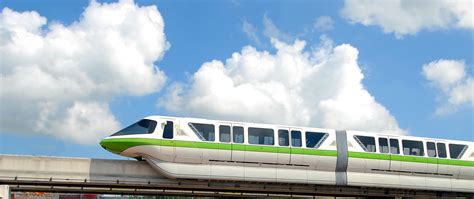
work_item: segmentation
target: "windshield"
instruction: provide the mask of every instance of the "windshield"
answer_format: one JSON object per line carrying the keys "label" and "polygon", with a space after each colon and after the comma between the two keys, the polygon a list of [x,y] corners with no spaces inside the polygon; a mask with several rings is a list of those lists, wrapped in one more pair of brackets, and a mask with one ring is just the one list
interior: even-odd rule
{"label": "windshield", "polygon": [[152,120],[144,119],[141,120],[117,132],[110,136],[126,135],[141,134],[146,134],[153,133],[157,124],[157,122]]}

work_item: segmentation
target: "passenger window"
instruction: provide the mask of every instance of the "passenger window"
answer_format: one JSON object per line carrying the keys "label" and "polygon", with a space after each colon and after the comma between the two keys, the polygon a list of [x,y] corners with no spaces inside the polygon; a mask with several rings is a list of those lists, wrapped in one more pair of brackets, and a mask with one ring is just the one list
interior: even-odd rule
{"label": "passenger window", "polygon": [[434,142],[427,142],[427,153],[428,157],[435,157],[437,156],[436,151],[436,147]]}
{"label": "passenger window", "polygon": [[374,137],[364,136],[354,136],[354,137],[356,140],[362,147],[366,152],[376,152],[375,138]]}
{"label": "passenger window", "polygon": [[210,124],[194,123],[188,123],[189,127],[193,130],[200,139],[204,141],[214,141],[215,139],[215,129],[214,125]]}
{"label": "passenger window", "polygon": [[279,145],[282,146],[289,146],[289,134],[288,130],[284,130],[280,129],[279,131],[278,129]]}
{"label": "passenger window", "polygon": [[168,139],[172,139],[173,137],[173,131],[174,125],[172,121],[167,121],[164,127],[163,136],[161,137]]}
{"label": "passenger window", "polygon": [[399,144],[398,139],[390,139],[390,153],[393,154],[397,154],[401,153],[399,151]]}
{"label": "passenger window", "polygon": [[274,131],[273,129],[261,128],[249,127],[248,130],[248,134],[249,144],[272,145],[274,145]]}
{"label": "passenger window", "polygon": [[301,147],[302,145],[301,132],[299,131],[291,131],[291,146],[296,147]]}
{"label": "passenger window", "polygon": [[379,147],[380,153],[389,153],[389,149],[388,142],[387,138],[381,138],[377,139],[379,140]]}
{"label": "passenger window", "polygon": [[424,151],[423,142],[419,141],[407,140],[402,140],[403,151],[404,155],[423,156],[424,156]]}
{"label": "passenger window", "polygon": [[244,128],[239,126],[233,126],[233,142],[236,143],[244,143]]}
{"label": "passenger window", "polygon": [[466,150],[467,149],[467,145],[453,144],[449,144],[449,148],[450,154],[451,159],[460,159]]}
{"label": "passenger window", "polygon": [[326,137],[327,133],[313,132],[305,132],[306,138],[306,147],[309,148],[318,148],[322,142]]}
{"label": "passenger window", "polygon": [[222,142],[229,142],[231,141],[231,137],[230,126],[224,125],[220,125],[219,128],[219,141]]}
{"label": "passenger window", "polygon": [[438,157],[441,158],[446,158],[446,156],[447,158],[446,147],[444,143],[437,143],[437,147]]}

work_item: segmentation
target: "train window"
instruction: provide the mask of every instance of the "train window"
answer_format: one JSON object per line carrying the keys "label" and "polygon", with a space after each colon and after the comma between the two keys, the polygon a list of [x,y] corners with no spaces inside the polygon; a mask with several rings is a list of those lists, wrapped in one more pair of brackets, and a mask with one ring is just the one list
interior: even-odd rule
{"label": "train window", "polygon": [[299,131],[291,131],[291,146],[296,147],[301,147],[302,145],[301,132]]}
{"label": "train window", "polygon": [[174,125],[172,121],[167,121],[164,127],[163,136],[161,137],[168,139],[172,139],[173,137],[173,131]]}
{"label": "train window", "polygon": [[229,142],[231,141],[231,137],[230,126],[226,125],[220,125],[219,128],[219,141],[222,142]]}
{"label": "train window", "polygon": [[434,142],[427,142],[427,153],[428,157],[435,157],[437,156],[436,151],[436,147]]}
{"label": "train window", "polygon": [[328,135],[327,133],[313,132],[305,132],[306,138],[306,147],[309,148],[318,148],[322,142],[326,137]]}
{"label": "train window", "polygon": [[244,143],[244,128],[240,126],[233,126],[232,131],[233,129],[233,142],[236,143]]}
{"label": "train window", "polygon": [[409,140],[402,140],[403,152],[404,156],[405,155],[424,156],[424,151],[423,142],[419,141]]}
{"label": "train window", "polygon": [[280,129],[279,131],[278,129],[279,145],[282,146],[289,146],[289,134],[288,130],[284,130]]}
{"label": "train window", "polygon": [[143,119],[139,121],[115,133],[110,136],[126,135],[143,134],[148,134],[153,133],[156,127],[157,123],[156,121],[145,119]]}
{"label": "train window", "polygon": [[446,156],[447,158],[446,147],[444,143],[437,143],[437,147],[438,157],[441,158],[446,158]]}
{"label": "train window", "polygon": [[262,128],[249,127],[248,130],[248,134],[249,144],[253,144],[270,145],[274,145],[274,129]]}
{"label": "train window", "polygon": [[188,125],[196,134],[201,140],[206,141],[214,141],[215,139],[215,129],[214,125],[210,124],[196,123],[188,123]]}
{"label": "train window", "polygon": [[390,139],[390,153],[393,154],[399,154],[399,144],[398,139]]}
{"label": "train window", "polygon": [[450,154],[451,159],[460,159],[466,150],[467,149],[467,145],[453,144],[449,144],[449,148]]}
{"label": "train window", "polygon": [[375,138],[374,137],[364,136],[354,136],[354,137],[356,140],[362,147],[366,152],[376,152]]}
{"label": "train window", "polygon": [[379,140],[379,147],[380,153],[389,153],[389,149],[388,142],[387,138],[381,138],[377,139]]}

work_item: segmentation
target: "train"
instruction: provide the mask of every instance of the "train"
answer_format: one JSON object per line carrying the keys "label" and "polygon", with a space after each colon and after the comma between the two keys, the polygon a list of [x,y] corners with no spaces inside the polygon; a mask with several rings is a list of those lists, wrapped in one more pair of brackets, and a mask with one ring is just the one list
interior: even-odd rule
{"label": "train", "polygon": [[249,181],[269,183],[289,183],[388,188],[462,192],[474,193],[474,143],[470,141],[461,141],[400,135],[385,134],[356,131],[241,122],[182,117],[156,116],[149,116],[101,140],[100,145],[105,149],[116,154],[145,161],[164,176],[174,179],[218,180],[228,181]]}

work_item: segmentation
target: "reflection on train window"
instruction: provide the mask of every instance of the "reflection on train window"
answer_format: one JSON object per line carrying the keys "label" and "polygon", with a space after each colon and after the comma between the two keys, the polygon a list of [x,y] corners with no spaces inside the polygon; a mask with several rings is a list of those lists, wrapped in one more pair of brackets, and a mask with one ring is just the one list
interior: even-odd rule
{"label": "reflection on train window", "polygon": [[249,144],[271,145],[274,145],[274,129],[262,128],[249,127],[248,130],[248,134]]}
{"label": "reflection on train window", "polygon": [[437,156],[436,151],[435,143],[433,142],[427,142],[427,153],[428,157],[435,157]]}
{"label": "reflection on train window", "polygon": [[467,145],[453,144],[449,144],[450,157],[453,159],[460,159],[466,150],[467,149]]}
{"label": "reflection on train window", "polygon": [[110,136],[126,135],[141,134],[148,134],[153,133],[156,127],[157,123],[156,121],[145,119],[143,119],[115,133]]}
{"label": "reflection on train window", "polygon": [[424,156],[424,151],[423,142],[419,141],[407,140],[402,140],[403,152],[404,156],[405,155]]}
{"label": "reflection on train window", "polygon": [[189,126],[200,139],[204,141],[214,141],[215,139],[215,130],[214,125],[210,124],[194,123],[188,123]]}
{"label": "reflection on train window", "polygon": [[231,141],[231,137],[230,126],[226,125],[220,125],[219,128],[219,141],[222,142],[229,142]]}
{"label": "reflection on train window", "polygon": [[173,131],[174,125],[172,121],[167,121],[164,127],[163,136],[161,137],[168,139],[172,139],[173,137]]}
{"label": "reflection on train window", "polygon": [[306,140],[306,147],[309,148],[318,148],[324,139],[326,138],[327,134],[328,133],[312,132],[305,132]]}
{"label": "reflection on train window", "polygon": [[398,139],[395,139],[391,138],[390,141],[390,153],[393,154],[399,154],[399,144]]}
{"label": "reflection on train window", "polygon": [[364,136],[354,136],[354,137],[356,140],[362,147],[366,152],[376,152],[375,138],[374,137]]}
{"label": "reflection on train window", "polygon": [[289,146],[289,134],[288,130],[284,130],[280,129],[279,131],[278,129],[279,145],[282,146]]}
{"label": "reflection on train window", "polygon": [[244,128],[240,126],[233,126],[233,142],[236,143],[244,143]]}
{"label": "reflection on train window", "polygon": [[444,143],[437,143],[437,147],[438,157],[441,158],[446,158],[446,156],[447,158],[446,147]]}
{"label": "reflection on train window", "polygon": [[299,131],[291,131],[291,146],[296,147],[301,147],[302,145],[301,132]]}
{"label": "reflection on train window", "polygon": [[387,138],[379,138],[379,147],[380,153],[389,153],[389,149],[388,142]]}

